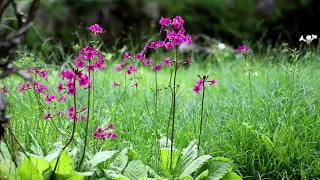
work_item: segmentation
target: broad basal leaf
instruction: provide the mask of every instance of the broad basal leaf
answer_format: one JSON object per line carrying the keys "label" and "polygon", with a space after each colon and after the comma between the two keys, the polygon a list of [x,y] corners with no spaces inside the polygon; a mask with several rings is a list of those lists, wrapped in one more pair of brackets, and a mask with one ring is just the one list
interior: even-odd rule
{"label": "broad basal leaf", "polygon": [[89,169],[92,169],[100,163],[107,160],[108,159],[109,159],[117,152],[115,151],[99,151],[101,152],[97,152],[94,156],[88,163],[89,166],[87,166],[91,168]]}
{"label": "broad basal leaf", "polygon": [[40,175],[38,170],[26,156],[24,158],[24,162],[21,164],[19,166],[17,170],[17,179],[20,180],[26,180],[24,179],[33,180],[40,180],[42,179],[41,175]]}
{"label": "broad basal leaf", "polygon": [[110,165],[110,169],[114,170],[118,172],[122,172],[127,165],[129,159],[127,153],[128,155],[128,149],[126,148],[124,148],[118,155],[115,159]]}
{"label": "broad basal leaf", "polygon": [[130,179],[120,174],[119,174],[116,172],[112,170],[104,170],[105,173],[107,177],[112,178],[114,180],[130,180]]}
{"label": "broad basal leaf", "polygon": [[181,176],[186,167],[196,159],[198,155],[198,151],[197,140],[192,140],[187,147],[182,150],[182,153],[178,161],[177,166],[175,170],[175,173],[179,176]]}
{"label": "broad basal leaf", "polygon": [[123,174],[131,180],[137,180],[142,177],[147,177],[148,173],[147,175],[148,170],[146,166],[145,166],[141,160],[132,160],[134,161],[130,161],[124,171]]}
{"label": "broad basal leaf", "polygon": [[68,174],[55,174],[55,179],[58,180],[84,180],[85,176],[81,175],[78,173],[74,171],[73,171]]}
{"label": "broad basal leaf", "polygon": [[202,166],[203,163],[207,161],[207,160],[211,158],[211,156],[209,155],[205,155],[197,158],[188,165],[181,174],[180,177],[184,177],[185,176],[190,175],[195,171]]}
{"label": "broad basal leaf", "polygon": [[203,180],[207,178],[209,174],[209,170],[205,170],[207,171],[203,171],[200,175],[195,178],[195,180]]}
{"label": "broad basal leaf", "polygon": [[242,178],[235,173],[233,172],[227,172],[227,174],[220,180],[242,180]]}
{"label": "broad basal leaf", "polygon": [[45,170],[49,169],[49,163],[43,159],[41,158],[30,157],[32,164],[38,169],[40,174],[43,174],[43,171],[47,171]]}
{"label": "broad basal leaf", "polygon": [[[57,174],[69,174],[73,171],[72,164],[72,160],[70,156],[68,154],[66,150],[64,150],[61,155],[56,169],[55,172]],[[57,159],[54,160],[49,163],[50,164],[50,168],[53,170],[56,164],[57,160]]]}
{"label": "broad basal leaf", "polygon": [[[161,164],[161,168],[163,171],[165,175],[167,175],[169,174],[171,159],[171,152],[170,148],[162,148],[164,149],[160,149]],[[173,149],[173,153],[172,166],[173,170],[177,165],[177,162],[179,158],[180,153],[177,149]]]}
{"label": "broad basal leaf", "polygon": [[228,170],[228,169],[230,165],[228,162],[218,161],[210,161],[209,164],[209,174],[207,178],[209,180],[219,180],[224,176],[227,174]]}

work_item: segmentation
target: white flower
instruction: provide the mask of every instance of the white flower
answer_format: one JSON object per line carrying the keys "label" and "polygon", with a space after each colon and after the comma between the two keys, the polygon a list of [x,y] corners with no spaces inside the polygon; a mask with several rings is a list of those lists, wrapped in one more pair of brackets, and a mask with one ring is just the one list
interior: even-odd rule
{"label": "white flower", "polygon": [[254,72],[252,75],[254,76],[258,76],[258,72]]}
{"label": "white flower", "polygon": [[302,36],[300,37],[299,41],[303,41],[307,43],[308,44],[309,44],[315,39],[317,39],[317,35],[315,35],[311,34],[313,35],[308,35],[307,34],[306,39]]}
{"label": "white flower", "polygon": [[218,46],[219,49],[221,50],[225,49],[225,45],[223,43],[219,43]]}

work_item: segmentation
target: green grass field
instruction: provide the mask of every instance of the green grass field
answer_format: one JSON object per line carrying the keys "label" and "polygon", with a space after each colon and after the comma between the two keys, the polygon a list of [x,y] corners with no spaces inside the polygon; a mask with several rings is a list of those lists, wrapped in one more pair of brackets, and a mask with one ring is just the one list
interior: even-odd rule
{"label": "green grass field", "polygon": [[[193,93],[193,86],[198,79],[197,75],[206,75],[217,80],[219,84],[208,87],[205,95],[204,126],[201,146],[204,152],[213,156],[225,156],[234,162],[234,171],[244,179],[319,179],[320,169],[320,80],[320,62],[318,56],[314,55],[311,59],[307,60],[300,58],[296,63],[290,64],[279,57],[277,62],[272,62],[265,58],[250,56],[248,63],[253,66],[251,77],[251,90],[247,71],[244,71],[245,65],[244,60],[234,58],[220,59],[220,63],[213,63],[216,57],[210,57],[203,60],[196,56],[192,60],[194,64],[179,69],[177,79],[179,86],[177,101],[177,114],[174,145],[180,149],[187,146],[190,141],[198,138],[201,101],[201,93]],[[171,95],[165,88],[168,84],[170,72],[165,66],[158,74],[158,87],[162,89],[159,95],[158,118],[154,120],[154,72],[146,67],[140,67],[137,76],[141,77],[139,88],[129,87],[123,95],[124,86],[124,72],[114,72],[114,68],[120,61],[110,60],[108,66],[103,71],[95,73],[93,109],[89,127],[89,143],[88,152],[94,153],[100,150],[115,150],[130,143],[144,163],[152,167],[157,167],[157,158],[155,132],[158,138],[167,134],[167,122],[170,111]],[[37,95],[30,91],[19,93],[19,85],[26,82],[16,77],[11,77],[3,80],[11,93],[6,95],[9,102],[9,112],[12,118],[10,122],[12,129],[25,149],[29,152],[46,155],[56,147],[64,145],[70,136],[73,123],[65,117],[61,118],[55,117],[44,122],[43,117],[48,108],[55,108],[56,111],[65,109],[72,104],[68,103],[53,106],[47,106],[43,95],[39,95],[42,104],[36,100]],[[106,124],[111,121],[114,125],[118,138],[114,140],[109,139],[105,141],[93,139],[93,131],[102,124]],[[48,84],[48,93],[56,94],[56,86],[62,80],[58,77],[61,67],[44,66],[48,70],[49,78],[42,82]],[[78,121],[76,131],[76,138],[83,138],[85,121]],[[86,92],[81,90],[77,100],[78,106],[86,106]],[[115,79],[121,86],[113,89],[112,84]],[[77,146],[76,140],[68,148]],[[115,114],[111,113],[118,103]]]}

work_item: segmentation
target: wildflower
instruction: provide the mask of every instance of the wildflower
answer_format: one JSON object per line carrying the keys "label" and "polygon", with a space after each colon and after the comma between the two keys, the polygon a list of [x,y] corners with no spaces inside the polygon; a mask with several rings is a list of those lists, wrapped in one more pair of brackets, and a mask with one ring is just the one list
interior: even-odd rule
{"label": "wildflower", "polygon": [[214,79],[207,81],[210,82],[210,85],[217,84],[219,83]]}
{"label": "wildflower", "polygon": [[75,107],[74,106],[70,106],[68,109],[68,112],[75,112]]}
{"label": "wildflower", "polygon": [[90,81],[89,76],[87,74],[83,74],[78,78],[79,86],[88,86],[88,85]]}
{"label": "wildflower", "polygon": [[95,69],[96,68],[100,70],[102,70],[105,64],[105,60],[103,58],[99,58],[95,63],[94,67],[95,65]]}
{"label": "wildflower", "polygon": [[138,52],[135,56],[135,58],[139,61],[145,58],[145,56],[143,54],[139,53]]}
{"label": "wildflower", "polygon": [[81,110],[81,112],[86,112],[87,111],[87,107],[83,106]]}
{"label": "wildflower", "polygon": [[86,116],[80,116],[80,120],[85,121],[86,120]]}
{"label": "wildflower", "polygon": [[130,74],[133,72],[137,72],[137,68],[134,66],[130,64],[127,69],[127,73]]}
{"label": "wildflower", "polygon": [[95,67],[95,65],[93,64],[91,64],[85,67],[87,68],[89,72],[93,72]]}
{"label": "wildflower", "polygon": [[158,43],[156,42],[150,42],[150,46],[147,46],[153,49],[159,48],[158,47]]}
{"label": "wildflower", "polygon": [[174,48],[174,47],[173,43],[169,42],[168,41],[165,45],[165,48],[168,50],[170,50]]}
{"label": "wildflower", "polygon": [[57,87],[57,91],[60,92],[65,88],[63,86],[65,85],[63,83],[59,83]]}
{"label": "wildflower", "polygon": [[56,95],[53,95],[47,94],[45,98],[45,100],[47,103],[51,103],[55,98],[56,100]]}
{"label": "wildflower", "polygon": [[98,33],[102,33],[103,31],[103,29],[97,24],[93,24],[95,25],[91,25],[89,28],[89,30],[91,30],[94,34]]}
{"label": "wildflower", "polygon": [[307,35],[305,40],[303,36],[300,37],[299,41],[303,41],[307,43],[308,44],[309,44],[315,39],[317,39],[317,35],[312,35],[314,34],[310,35]]}
{"label": "wildflower", "polygon": [[193,89],[194,92],[197,93],[201,90],[201,86],[200,86],[196,84]]}
{"label": "wildflower", "polygon": [[44,118],[44,120],[49,120],[47,119],[52,118],[51,114],[49,113],[45,113]]}
{"label": "wildflower", "polygon": [[58,116],[60,116],[64,115],[64,111],[59,111],[58,114]]}
{"label": "wildflower", "polygon": [[73,80],[69,80],[66,85],[67,89],[69,89],[75,87],[74,81]]}
{"label": "wildflower", "polygon": [[223,43],[219,43],[218,46],[219,49],[221,50],[225,49],[225,45]]}
{"label": "wildflower", "polygon": [[66,100],[66,96],[60,96],[58,101],[61,102],[65,102]]}
{"label": "wildflower", "polygon": [[162,64],[157,64],[154,69],[156,71],[160,71],[162,68]]}
{"label": "wildflower", "polygon": [[164,58],[164,62],[163,63],[164,65],[169,66],[171,62],[169,58]]}
{"label": "wildflower", "polygon": [[5,94],[9,94],[10,93],[7,88],[6,86],[2,86],[4,87],[2,89]]}
{"label": "wildflower", "polygon": [[243,45],[239,47],[238,50],[244,53],[247,53],[248,51],[248,47],[245,45]]}
{"label": "wildflower", "polygon": [[186,64],[192,64],[191,60],[188,56]]}
{"label": "wildflower", "polygon": [[172,22],[170,18],[165,18],[161,17],[159,21],[159,24],[163,26],[170,26],[171,22]]}
{"label": "wildflower", "polygon": [[36,90],[38,93],[39,94],[44,94],[45,91],[47,91],[47,86],[44,84],[39,83],[41,82],[35,82]]}
{"label": "wildflower", "polygon": [[139,82],[135,82],[133,86],[139,87],[137,86],[139,86]]}
{"label": "wildflower", "polygon": [[48,74],[46,70],[41,70],[43,71],[40,71],[39,75],[44,79],[46,79],[48,76]]}
{"label": "wildflower", "polygon": [[76,88],[72,87],[73,88],[69,88],[67,92],[67,94],[74,95],[76,91]]}
{"label": "wildflower", "polygon": [[27,90],[26,86],[23,84],[19,86],[19,89],[20,93],[21,93],[26,90]]}
{"label": "wildflower", "polygon": [[115,140],[117,139],[117,135],[114,133],[112,133],[111,136],[112,139]]}
{"label": "wildflower", "polygon": [[107,129],[111,130],[114,129],[114,125],[111,123],[109,124]]}
{"label": "wildflower", "polygon": [[113,88],[117,87],[115,86],[121,86],[115,82],[117,81],[114,81],[113,84]]}
{"label": "wildflower", "polygon": [[152,63],[152,61],[148,59],[147,58],[144,62],[146,66],[150,66]]}
{"label": "wildflower", "polygon": [[196,85],[200,86],[204,86],[204,80],[203,79],[199,79],[196,84]]}
{"label": "wildflower", "polygon": [[192,37],[189,35],[187,35],[186,37],[185,35],[184,42],[188,44],[192,44]]}
{"label": "wildflower", "polygon": [[125,52],[123,56],[123,60],[126,60],[130,58],[130,56],[128,52]]}
{"label": "wildflower", "polygon": [[82,60],[82,56],[80,55],[79,55],[76,61],[76,68],[80,68],[84,67],[85,64],[84,63]]}

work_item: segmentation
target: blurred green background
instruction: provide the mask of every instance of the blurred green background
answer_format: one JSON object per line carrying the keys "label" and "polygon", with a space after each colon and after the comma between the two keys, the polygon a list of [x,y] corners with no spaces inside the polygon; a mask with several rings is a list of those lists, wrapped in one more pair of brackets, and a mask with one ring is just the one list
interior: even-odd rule
{"label": "blurred green background", "polygon": [[[183,17],[186,21],[186,28],[187,32],[193,35],[200,34],[205,34],[213,38],[216,38],[234,47],[236,47],[243,43],[251,42],[250,43],[279,45],[283,42],[298,45],[300,35],[315,34],[320,31],[320,28],[314,20],[320,18],[320,4],[319,0],[42,0],[40,10],[38,11],[37,18],[32,29],[25,40],[24,44],[34,50],[48,48],[57,43],[63,46],[66,51],[71,50],[72,45],[78,42],[81,36],[87,34],[87,28],[92,24],[96,23],[101,25],[106,30],[102,37],[106,47],[115,48],[121,48],[125,45],[132,44],[141,44],[142,47],[148,38],[149,38],[159,30],[158,20],[161,16],[165,17],[179,15]],[[18,3],[22,6],[29,1],[22,0]],[[13,15],[8,11],[6,16]]]}

